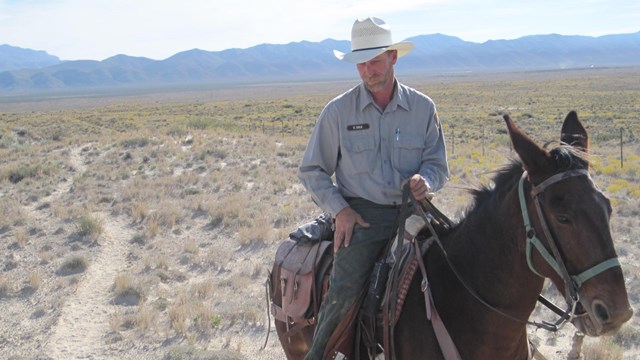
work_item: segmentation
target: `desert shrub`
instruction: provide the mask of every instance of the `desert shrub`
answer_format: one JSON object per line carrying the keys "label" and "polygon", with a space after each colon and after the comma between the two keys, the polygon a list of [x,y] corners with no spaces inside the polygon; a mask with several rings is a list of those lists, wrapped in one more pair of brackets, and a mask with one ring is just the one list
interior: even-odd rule
{"label": "desert shrub", "polygon": [[0,276],[0,298],[6,297],[12,290],[12,286],[8,279],[4,277]]}
{"label": "desert shrub", "polygon": [[24,248],[27,244],[29,240],[29,234],[27,230],[28,229],[20,228],[16,230],[15,235],[16,243],[17,243],[19,247]]}
{"label": "desert shrub", "polygon": [[38,166],[30,166],[15,166],[0,170],[0,181],[8,181],[13,184],[16,184],[27,178],[34,178],[42,173],[42,169]]}
{"label": "desert shrub", "polygon": [[143,296],[143,286],[139,283],[128,274],[119,274],[115,279],[113,288],[114,296],[113,302],[118,305],[136,305],[142,300]]}
{"label": "desert shrub", "polygon": [[192,325],[200,332],[206,331],[210,330],[214,328],[214,324],[217,322],[216,317],[217,316],[214,312],[212,306],[207,302],[201,302],[200,301],[192,303],[191,315]]}
{"label": "desert shrub", "polygon": [[76,230],[75,235],[82,237],[89,237],[95,240],[103,233],[104,229],[101,222],[89,216],[82,216],[75,220]]}
{"label": "desert shrub", "polygon": [[175,225],[181,221],[183,216],[180,208],[174,204],[169,202],[166,202],[159,205],[158,210],[148,215],[153,218],[162,227],[166,229],[172,229]]}
{"label": "desert shrub", "polygon": [[138,329],[142,331],[147,331],[155,328],[158,320],[158,310],[151,306],[146,306],[142,305],[139,310],[135,316],[135,322]]}
{"label": "desert shrub", "polygon": [[41,277],[40,273],[36,270],[29,272],[28,279],[29,285],[31,289],[36,290],[42,285],[43,280],[42,279],[42,275]]}
{"label": "desert shrub", "polygon": [[145,220],[144,234],[146,238],[151,239],[155,238],[160,232],[161,231],[161,227],[156,217],[150,217]]}
{"label": "desert shrub", "polygon": [[184,334],[187,332],[189,325],[189,321],[191,314],[191,309],[189,305],[185,299],[179,300],[168,308],[168,315],[171,323],[171,327],[176,333],[180,334]]}
{"label": "desert shrub", "polygon": [[214,285],[211,281],[208,280],[196,283],[191,285],[190,291],[193,297],[199,299],[204,299],[208,298],[213,294],[214,290]]}
{"label": "desert shrub", "polygon": [[88,262],[84,257],[80,256],[71,256],[64,260],[60,267],[58,269],[56,273],[59,275],[64,276],[76,274],[84,272],[88,266]]}
{"label": "desert shrub", "polygon": [[200,118],[196,119],[191,119],[187,122],[186,126],[191,129],[202,130],[209,128],[214,126],[214,123],[212,119]]}
{"label": "desert shrub", "polygon": [[183,249],[186,253],[194,255],[198,254],[200,249],[197,242],[193,239],[189,238],[184,241],[183,245]]}
{"label": "desert shrub", "polygon": [[130,214],[134,222],[140,222],[144,220],[147,216],[149,211],[148,211],[146,203],[141,201],[135,201],[131,206],[130,210]]}
{"label": "desert shrub", "polygon": [[147,138],[141,137],[137,138],[134,138],[122,140],[120,143],[124,148],[130,148],[143,147],[147,146],[150,142],[151,141]]}
{"label": "desert shrub", "polygon": [[239,229],[238,234],[238,240],[241,245],[245,246],[257,244],[270,244],[273,240],[273,235],[272,226],[268,218],[261,216],[253,221],[249,227],[243,227]]}

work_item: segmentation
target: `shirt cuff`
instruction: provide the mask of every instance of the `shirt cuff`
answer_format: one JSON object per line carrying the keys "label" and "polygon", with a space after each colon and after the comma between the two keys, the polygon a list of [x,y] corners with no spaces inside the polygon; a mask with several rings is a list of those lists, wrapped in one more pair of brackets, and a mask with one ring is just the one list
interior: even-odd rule
{"label": "shirt cuff", "polygon": [[333,199],[332,199],[328,202],[323,210],[327,212],[334,218],[335,218],[338,213],[345,208],[349,206],[349,205],[346,201],[342,196],[340,196]]}

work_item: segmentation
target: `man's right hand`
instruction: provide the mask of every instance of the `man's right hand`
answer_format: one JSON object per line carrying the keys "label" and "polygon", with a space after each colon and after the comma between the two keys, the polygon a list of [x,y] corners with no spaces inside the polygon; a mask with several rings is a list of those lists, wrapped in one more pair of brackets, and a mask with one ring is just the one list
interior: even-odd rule
{"label": "man's right hand", "polygon": [[357,224],[364,227],[369,227],[370,225],[354,210],[350,207],[346,207],[336,214],[335,221],[334,244],[334,252],[335,254],[343,243],[345,247],[348,247],[350,243],[354,226]]}

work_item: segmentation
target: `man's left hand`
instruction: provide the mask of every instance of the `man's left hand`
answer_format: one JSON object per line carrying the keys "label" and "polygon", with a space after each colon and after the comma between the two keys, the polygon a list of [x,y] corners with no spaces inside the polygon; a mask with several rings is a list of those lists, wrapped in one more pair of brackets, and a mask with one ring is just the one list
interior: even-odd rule
{"label": "man's left hand", "polygon": [[419,174],[415,174],[410,178],[409,183],[410,189],[413,195],[418,202],[426,198],[430,200],[434,197],[434,193],[432,193],[429,185],[425,178]]}

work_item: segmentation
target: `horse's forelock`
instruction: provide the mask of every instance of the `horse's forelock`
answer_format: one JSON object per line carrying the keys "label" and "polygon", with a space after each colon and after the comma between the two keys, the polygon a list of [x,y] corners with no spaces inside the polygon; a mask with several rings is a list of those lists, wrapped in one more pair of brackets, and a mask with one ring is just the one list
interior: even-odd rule
{"label": "horse's forelock", "polygon": [[556,172],[560,172],[573,170],[586,169],[588,168],[588,154],[574,147],[565,145],[561,145],[551,150],[550,153],[555,161],[556,168]]}

